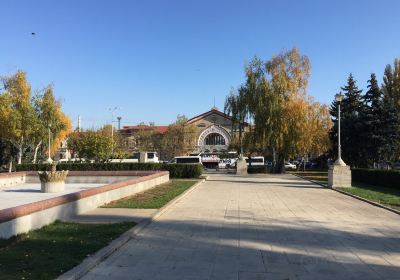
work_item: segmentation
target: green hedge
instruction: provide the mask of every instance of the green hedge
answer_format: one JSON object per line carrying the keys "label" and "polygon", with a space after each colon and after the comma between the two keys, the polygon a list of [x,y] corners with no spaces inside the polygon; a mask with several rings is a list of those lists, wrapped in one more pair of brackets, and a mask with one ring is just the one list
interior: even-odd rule
{"label": "green hedge", "polygon": [[[57,170],[85,171],[99,171],[108,170],[112,171],[123,170],[157,170],[170,171],[170,178],[198,178],[202,173],[203,169],[202,165],[198,164],[173,164],[151,163],[61,163],[57,165]],[[17,171],[37,171],[50,170],[50,165],[46,164],[20,164],[16,166]]]}
{"label": "green hedge", "polygon": [[268,173],[267,167],[265,166],[249,166],[247,169],[248,174],[267,173]]}
{"label": "green hedge", "polygon": [[358,182],[363,183],[371,185],[400,189],[400,172],[392,170],[370,169],[352,169],[352,182]]}

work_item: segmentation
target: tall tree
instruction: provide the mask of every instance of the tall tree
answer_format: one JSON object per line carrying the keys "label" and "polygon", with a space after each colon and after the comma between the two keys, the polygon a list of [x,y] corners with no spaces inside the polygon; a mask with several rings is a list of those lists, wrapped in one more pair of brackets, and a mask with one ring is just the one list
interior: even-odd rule
{"label": "tall tree", "polygon": [[361,115],[364,110],[364,106],[361,95],[362,91],[358,87],[352,74],[350,74],[347,80],[347,84],[340,89],[344,92],[344,97],[341,106],[341,122],[342,152],[345,163],[346,162],[352,166],[359,166],[361,162],[361,154],[362,152],[361,147],[364,140],[361,136],[362,128],[362,124],[360,121]]}
{"label": "tall tree", "polygon": [[[246,81],[240,88],[245,92],[243,99],[245,104],[241,108],[247,113],[250,120],[254,122],[254,130],[251,135],[253,139],[253,146],[259,146],[266,151],[272,152],[275,172],[284,172],[284,161],[298,154],[326,150],[329,144],[327,133],[331,125],[327,108],[311,100],[307,94],[308,79],[310,74],[310,64],[308,58],[300,54],[297,49],[294,48],[288,51],[284,51],[265,62],[256,57],[245,67]],[[232,104],[239,103],[237,99],[241,95],[231,96],[227,97],[226,103],[232,107],[226,112],[235,115]],[[319,128],[322,132],[321,134],[314,134]],[[319,141],[319,145],[313,141]],[[236,116],[240,115],[236,111]]]}
{"label": "tall tree", "polygon": [[379,87],[378,82],[374,73],[372,73],[368,82],[368,89],[363,97],[362,97],[364,104],[359,120],[360,124],[360,136],[363,140],[360,144],[360,151],[359,166],[372,167],[375,163],[379,161],[380,155],[380,148],[383,142],[382,125],[385,125],[385,121],[382,117],[383,109],[383,100],[382,102],[383,95],[381,90]]}
{"label": "tall tree", "polygon": [[248,103],[246,99],[247,95],[246,88],[247,87],[241,86],[237,91],[231,90],[231,92],[226,99],[224,109],[225,114],[230,115],[232,119],[231,135],[232,135],[236,138],[236,131],[238,135],[238,142],[236,146],[238,154],[242,153],[243,145],[243,135],[245,126],[245,122],[249,112],[248,109]]}
{"label": "tall tree", "polygon": [[384,72],[382,89],[386,97],[392,99],[392,101],[396,109],[399,113],[400,115],[400,59],[395,59],[393,64],[393,68],[389,63],[386,67]]}
{"label": "tall tree", "polygon": [[88,160],[103,161],[108,160],[111,156],[111,151],[113,143],[113,140],[107,128],[102,128],[104,129],[96,130],[76,131],[69,134],[68,141],[68,148],[72,151],[74,155],[80,158],[84,158]]}
{"label": "tall tree", "polygon": [[167,156],[171,158],[175,156],[179,156],[186,155],[191,152],[194,148],[196,144],[196,128],[192,125],[187,125],[187,118],[183,115],[178,115],[176,122],[168,126],[168,129],[162,140],[165,151],[169,153]]}
{"label": "tall tree", "polygon": [[12,109],[2,109],[2,113],[7,114],[11,114],[11,118],[6,122],[1,123],[2,127],[0,129],[4,138],[8,139],[18,147],[18,163],[21,163],[24,152],[28,147],[31,136],[35,133],[35,124],[37,121],[36,116],[31,101],[31,87],[26,78],[26,73],[22,71],[18,71],[17,73],[11,76],[1,78],[4,86],[4,91],[2,94],[2,101],[6,103],[1,105],[3,107],[7,106]]}
{"label": "tall tree", "polygon": [[[40,146],[44,143],[43,147],[47,147],[49,138],[48,129],[50,129],[52,140],[50,149],[52,154],[59,148],[61,143],[68,135],[71,131],[72,124],[70,118],[63,113],[61,102],[56,99],[53,93],[53,86],[47,86],[42,94],[37,93],[34,98],[34,107],[39,120],[41,120],[36,125],[35,134],[33,135],[35,142],[35,152],[33,161],[36,162],[37,153]],[[46,154],[48,149],[45,150]]]}
{"label": "tall tree", "polygon": [[385,96],[383,98],[380,115],[380,127],[379,125],[380,135],[382,140],[380,144],[379,149],[380,160],[384,161],[389,164],[393,163],[394,161],[399,159],[400,151],[400,118],[399,113],[392,99]]}

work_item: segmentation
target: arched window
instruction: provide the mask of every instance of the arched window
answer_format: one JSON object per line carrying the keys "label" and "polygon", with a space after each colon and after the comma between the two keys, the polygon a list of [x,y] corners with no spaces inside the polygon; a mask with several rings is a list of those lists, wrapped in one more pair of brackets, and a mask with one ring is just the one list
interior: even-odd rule
{"label": "arched window", "polygon": [[220,134],[216,133],[210,133],[205,139],[205,145],[225,145],[225,141],[224,137]]}

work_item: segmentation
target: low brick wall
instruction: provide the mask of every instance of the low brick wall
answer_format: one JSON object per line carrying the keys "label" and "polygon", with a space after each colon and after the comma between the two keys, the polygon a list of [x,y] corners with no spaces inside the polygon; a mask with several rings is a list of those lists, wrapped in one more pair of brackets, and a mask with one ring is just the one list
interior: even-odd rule
{"label": "low brick wall", "polygon": [[[169,181],[169,172],[165,171],[95,171],[85,172],[77,171],[71,173],[72,176],[81,177],[96,177],[101,176],[110,177],[129,176],[130,174],[131,179],[120,181],[102,186],[73,193],[63,195],[53,198],[27,204],[6,209],[0,210],[0,238],[8,238],[14,235],[27,232],[30,230],[39,228],[52,222],[58,219],[64,219],[70,216],[79,214],[96,208],[107,203],[147,190],[158,185]],[[18,176],[26,176],[26,179],[38,173],[25,172],[25,175],[18,174]]]}

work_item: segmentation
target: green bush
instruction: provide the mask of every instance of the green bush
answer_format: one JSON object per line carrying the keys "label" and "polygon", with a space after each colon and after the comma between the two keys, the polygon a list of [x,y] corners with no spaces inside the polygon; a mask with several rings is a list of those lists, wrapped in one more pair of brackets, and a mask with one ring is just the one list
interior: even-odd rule
{"label": "green bush", "polygon": [[267,170],[266,166],[249,166],[247,169],[248,174],[267,173],[268,173]]}
{"label": "green bush", "polygon": [[[61,163],[57,165],[57,170],[84,171],[107,171],[130,170],[141,170],[148,171],[155,170],[170,171],[170,178],[198,178],[202,173],[203,169],[202,165],[198,164],[173,164],[151,163]],[[39,171],[50,170],[51,166],[48,164],[20,164],[16,166],[17,171]]]}
{"label": "green bush", "polygon": [[400,172],[391,170],[371,169],[352,169],[352,182],[366,183],[364,184],[379,186],[400,189]]}

